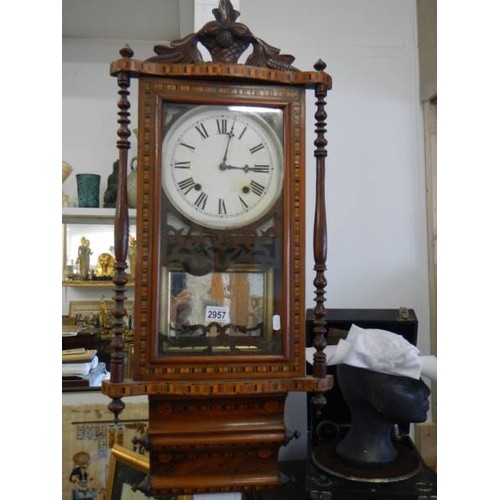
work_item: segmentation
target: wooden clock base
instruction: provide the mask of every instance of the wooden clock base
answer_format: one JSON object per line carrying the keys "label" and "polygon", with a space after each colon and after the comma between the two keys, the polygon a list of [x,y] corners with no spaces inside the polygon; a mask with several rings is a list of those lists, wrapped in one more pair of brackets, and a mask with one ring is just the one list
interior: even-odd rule
{"label": "wooden clock base", "polygon": [[278,455],[280,447],[287,444],[295,434],[287,429],[284,420],[284,410],[287,393],[291,391],[324,392],[333,386],[333,378],[318,379],[311,377],[298,377],[290,379],[238,380],[227,381],[127,382],[121,384],[103,383],[103,392],[113,397],[143,393],[149,396],[149,427],[146,445],[150,454],[150,473],[143,489],[154,496],[202,493],[260,490],[278,487],[283,479],[278,467]]}
{"label": "wooden clock base", "polygon": [[220,491],[241,491],[267,488],[279,485],[278,450],[288,439],[284,421],[284,406],[286,394],[270,395],[245,397],[187,398],[176,398],[156,396],[149,399],[150,484],[152,492],[156,495]]}

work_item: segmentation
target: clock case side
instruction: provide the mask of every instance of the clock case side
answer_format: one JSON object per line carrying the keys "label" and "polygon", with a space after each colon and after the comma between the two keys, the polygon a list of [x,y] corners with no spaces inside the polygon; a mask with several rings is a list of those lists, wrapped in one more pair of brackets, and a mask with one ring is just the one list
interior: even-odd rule
{"label": "clock case side", "polygon": [[[304,362],[305,344],[304,330],[305,318],[305,270],[304,265],[305,243],[305,150],[304,145],[305,87],[268,84],[245,86],[237,76],[233,82],[221,82],[219,77],[199,79],[193,78],[180,79],[166,77],[141,77],[139,84],[139,145],[137,234],[136,315],[134,370],[134,380],[175,380],[239,378],[300,377],[305,374]],[[284,305],[282,327],[282,355],[245,355],[189,357],[160,357],[156,356],[159,307],[159,277],[160,239],[156,236],[162,234],[161,166],[162,114],[163,103],[170,100],[202,104],[260,105],[278,107],[284,109],[284,178],[282,206],[283,224],[282,252],[283,256],[282,301]]]}

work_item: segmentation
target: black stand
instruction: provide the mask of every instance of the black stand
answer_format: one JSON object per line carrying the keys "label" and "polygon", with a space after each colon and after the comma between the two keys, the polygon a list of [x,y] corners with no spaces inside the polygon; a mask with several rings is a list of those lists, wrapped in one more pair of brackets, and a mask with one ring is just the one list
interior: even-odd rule
{"label": "black stand", "polygon": [[[328,473],[314,463],[313,453],[309,453],[308,460],[280,462],[280,470],[288,481],[279,488],[275,490],[247,493],[243,494],[243,500],[391,500],[437,500],[437,475],[423,463],[409,436],[402,436],[398,445],[398,450],[403,449],[407,461],[410,456],[411,468],[415,467],[414,458],[418,459],[417,470],[410,478],[387,482],[382,477],[380,482],[375,481],[372,476],[369,481],[359,481],[346,479],[337,475]],[[315,454],[321,449],[321,445],[315,450]],[[354,472],[359,474],[359,470]]]}

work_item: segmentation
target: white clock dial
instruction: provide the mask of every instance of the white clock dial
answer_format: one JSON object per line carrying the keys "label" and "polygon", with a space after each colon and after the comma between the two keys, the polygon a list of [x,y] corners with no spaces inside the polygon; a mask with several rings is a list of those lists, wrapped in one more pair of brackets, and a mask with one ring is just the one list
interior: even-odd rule
{"label": "white clock dial", "polygon": [[259,116],[257,108],[230,106],[200,106],[190,110],[175,120],[167,132],[163,144],[163,187],[172,204],[188,219],[205,227],[216,229],[231,229],[244,227],[258,220],[273,207],[281,192],[283,179],[283,161],[281,141],[268,122]]}

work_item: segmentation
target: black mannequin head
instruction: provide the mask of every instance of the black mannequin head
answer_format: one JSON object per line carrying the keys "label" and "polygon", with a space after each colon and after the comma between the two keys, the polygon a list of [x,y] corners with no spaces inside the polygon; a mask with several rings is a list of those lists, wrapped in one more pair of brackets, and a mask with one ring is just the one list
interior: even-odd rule
{"label": "black mannequin head", "polygon": [[381,373],[363,368],[359,368],[340,363],[337,367],[337,381],[351,413],[351,426],[346,438],[339,443],[336,450],[337,454],[344,459],[353,463],[371,465],[393,461],[397,454],[391,442],[391,432],[395,422],[420,422],[425,421],[429,407],[429,400],[430,390],[421,379],[417,380],[409,377]]}

